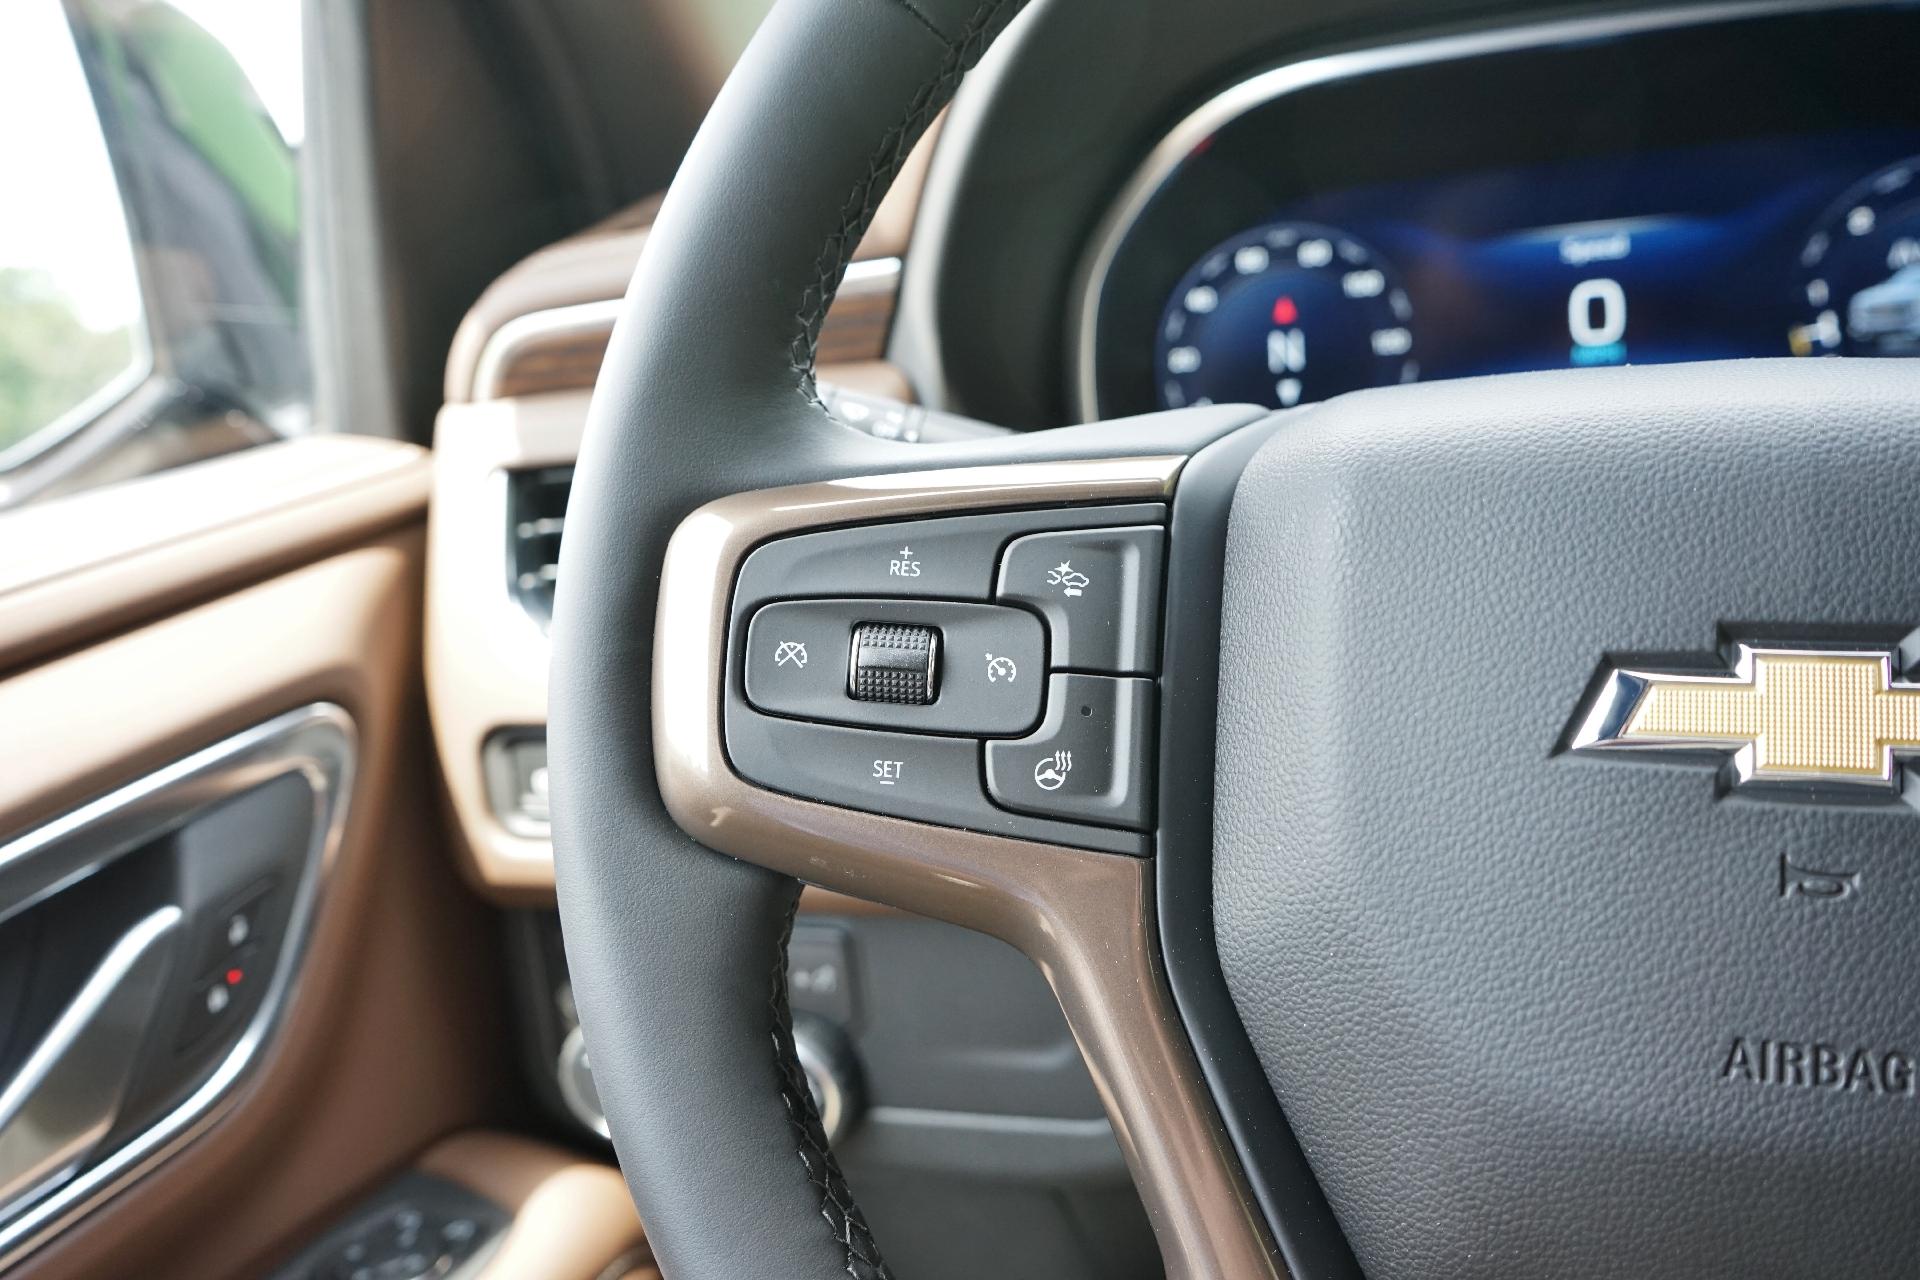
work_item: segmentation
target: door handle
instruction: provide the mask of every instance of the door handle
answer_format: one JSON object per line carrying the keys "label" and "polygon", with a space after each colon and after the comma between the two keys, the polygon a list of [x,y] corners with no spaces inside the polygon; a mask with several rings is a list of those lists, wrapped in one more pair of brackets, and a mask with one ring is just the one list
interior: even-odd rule
{"label": "door handle", "polygon": [[49,1189],[79,1168],[111,1129],[119,1114],[138,1055],[168,978],[182,915],[180,907],[169,905],[148,914],[116,941],[0,1094],[0,1205]]}

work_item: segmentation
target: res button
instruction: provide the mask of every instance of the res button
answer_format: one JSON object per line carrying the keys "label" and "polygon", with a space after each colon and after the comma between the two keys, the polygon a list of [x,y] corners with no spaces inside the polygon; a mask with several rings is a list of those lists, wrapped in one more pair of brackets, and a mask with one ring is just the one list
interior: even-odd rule
{"label": "res button", "polygon": [[742,569],[742,583],[761,583],[777,593],[797,594],[827,591],[843,595],[892,596],[985,600],[990,596],[995,558],[1007,534],[992,522],[976,518],[946,518],[901,525],[884,525],[832,530],[781,538],[752,552]]}
{"label": "res button", "polygon": [[1052,530],[1151,523],[1165,518],[1166,508],[1156,503],[1123,506],[958,516],[829,529],[777,538],[754,549],[743,562],[735,592],[735,616],[772,600],[808,596],[906,596],[928,599],[987,601],[993,596],[1000,553],[1009,542],[1026,534]]}

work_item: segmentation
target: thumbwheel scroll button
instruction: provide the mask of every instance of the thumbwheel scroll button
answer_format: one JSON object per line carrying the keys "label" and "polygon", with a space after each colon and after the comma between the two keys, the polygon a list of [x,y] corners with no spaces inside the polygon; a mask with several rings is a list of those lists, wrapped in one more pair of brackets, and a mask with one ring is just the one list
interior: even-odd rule
{"label": "thumbwheel scroll button", "polygon": [[867,726],[917,733],[1013,738],[1031,732],[1041,719],[1047,669],[1044,623],[1029,610],[981,603],[868,598],[777,601],[761,607],[750,619],[741,664],[745,701],[758,710],[812,721]]}
{"label": "thumbwheel scroll button", "polygon": [[864,621],[853,630],[849,667],[848,694],[857,701],[926,706],[934,701],[938,685],[939,633],[929,627]]}

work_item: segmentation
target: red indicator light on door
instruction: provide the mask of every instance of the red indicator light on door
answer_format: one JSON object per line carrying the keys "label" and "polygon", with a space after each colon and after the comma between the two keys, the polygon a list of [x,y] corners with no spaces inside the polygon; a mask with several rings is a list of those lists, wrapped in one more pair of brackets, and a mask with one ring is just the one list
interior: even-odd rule
{"label": "red indicator light on door", "polygon": [[1299,317],[1297,305],[1289,295],[1283,295],[1275,301],[1272,311],[1273,323],[1280,326],[1290,326],[1296,323]]}
{"label": "red indicator light on door", "polygon": [[233,968],[226,971],[225,978],[227,986],[237,986],[243,981],[244,975],[243,971],[238,968]]}

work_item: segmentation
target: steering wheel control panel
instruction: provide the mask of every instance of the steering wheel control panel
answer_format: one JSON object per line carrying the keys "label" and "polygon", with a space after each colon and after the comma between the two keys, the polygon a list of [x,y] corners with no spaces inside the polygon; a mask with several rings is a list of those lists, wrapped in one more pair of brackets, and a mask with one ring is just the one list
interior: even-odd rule
{"label": "steering wheel control panel", "polygon": [[809,532],[762,543],[741,564],[731,612],[724,744],[735,771],[760,786],[822,803],[941,825],[1111,852],[1144,853],[1153,819],[1151,796],[1166,508],[1155,503],[925,519]]}

